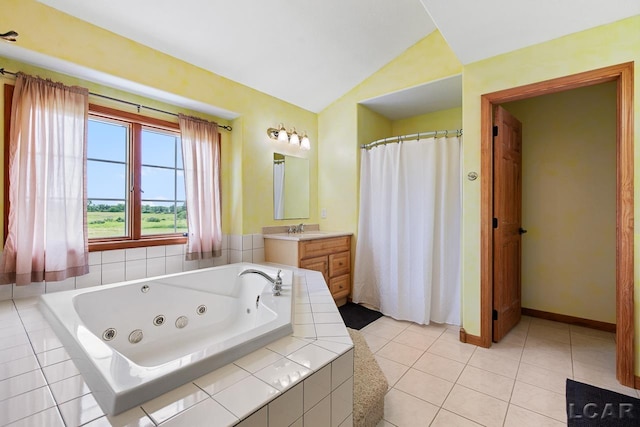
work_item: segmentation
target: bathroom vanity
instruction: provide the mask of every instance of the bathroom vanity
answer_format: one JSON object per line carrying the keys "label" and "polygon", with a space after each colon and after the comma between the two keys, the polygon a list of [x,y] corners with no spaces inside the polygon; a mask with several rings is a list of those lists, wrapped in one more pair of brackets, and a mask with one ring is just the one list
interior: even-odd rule
{"label": "bathroom vanity", "polygon": [[321,272],[335,301],[338,306],[345,304],[350,291],[351,277],[351,233],[313,230],[300,233],[282,233],[264,234],[265,261],[288,265]]}

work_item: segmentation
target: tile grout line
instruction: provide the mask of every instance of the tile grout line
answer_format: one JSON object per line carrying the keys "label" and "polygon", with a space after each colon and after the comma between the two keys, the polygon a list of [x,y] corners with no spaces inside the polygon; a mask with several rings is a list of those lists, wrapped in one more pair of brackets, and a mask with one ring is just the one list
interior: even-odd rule
{"label": "tile grout line", "polygon": [[[50,395],[53,402],[54,402],[54,406],[46,408],[34,414],[30,414],[17,420],[12,421],[15,422],[27,418],[55,407],[56,410],[59,416],[62,421],[63,425],[67,426],[67,422],[64,418],[60,409],[60,407],[50,387],[50,384],[48,379],[44,374],[43,368],[39,359],[38,358],[30,336],[23,321],[22,316],[14,300],[12,300],[13,305],[16,312],[20,320],[20,322],[24,332],[27,336],[28,341],[30,346],[33,353],[31,356],[35,358],[39,370],[45,381],[45,385],[38,388],[46,388]],[[34,390],[30,390],[30,392]]]}

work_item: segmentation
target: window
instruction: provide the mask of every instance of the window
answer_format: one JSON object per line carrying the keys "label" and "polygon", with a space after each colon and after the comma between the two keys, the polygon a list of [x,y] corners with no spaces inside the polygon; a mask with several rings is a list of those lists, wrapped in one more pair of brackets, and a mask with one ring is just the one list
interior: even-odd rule
{"label": "window", "polygon": [[[186,202],[179,124],[91,104],[89,108],[87,159],[87,225],[90,251],[186,243],[187,222]],[[10,117],[13,85],[4,85],[5,159],[8,159]],[[5,166],[4,229],[5,240],[7,235],[9,206],[8,197],[9,169]]]}
{"label": "window", "polygon": [[185,243],[187,228],[184,179],[180,133],[177,124],[90,104],[87,156],[87,221],[90,249],[99,250],[165,244]]}

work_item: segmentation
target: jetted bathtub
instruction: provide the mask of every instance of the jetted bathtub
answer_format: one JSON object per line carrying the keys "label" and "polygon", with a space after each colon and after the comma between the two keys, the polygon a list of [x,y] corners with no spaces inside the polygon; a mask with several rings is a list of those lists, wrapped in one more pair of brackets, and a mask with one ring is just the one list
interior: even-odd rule
{"label": "jetted bathtub", "polygon": [[40,302],[41,309],[74,361],[99,404],[107,414],[114,415],[151,399],[233,361],[277,339],[291,334],[292,292],[292,271],[282,270],[283,289],[280,296],[273,296],[270,282],[257,274],[247,274],[239,277],[239,273],[247,269],[259,269],[275,279],[278,269],[254,264],[240,263],[84,289],[43,295]]}

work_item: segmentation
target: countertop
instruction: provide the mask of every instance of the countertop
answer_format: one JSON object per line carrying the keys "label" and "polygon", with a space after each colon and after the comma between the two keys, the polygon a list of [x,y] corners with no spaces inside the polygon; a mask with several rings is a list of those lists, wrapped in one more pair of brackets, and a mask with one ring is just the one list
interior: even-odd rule
{"label": "countertop", "polygon": [[349,232],[325,231],[314,230],[306,232],[298,233],[281,233],[265,234],[263,235],[264,239],[276,239],[281,240],[302,241],[338,237],[346,236],[350,236],[354,233]]}

